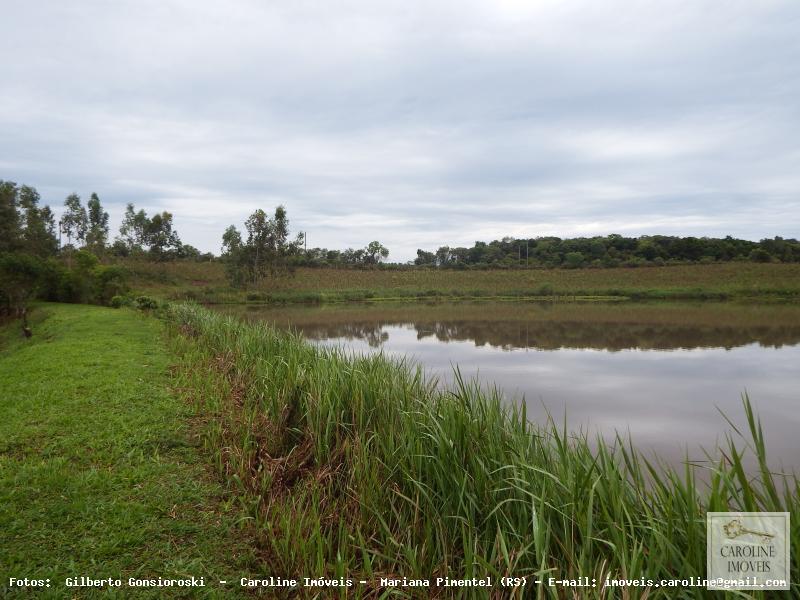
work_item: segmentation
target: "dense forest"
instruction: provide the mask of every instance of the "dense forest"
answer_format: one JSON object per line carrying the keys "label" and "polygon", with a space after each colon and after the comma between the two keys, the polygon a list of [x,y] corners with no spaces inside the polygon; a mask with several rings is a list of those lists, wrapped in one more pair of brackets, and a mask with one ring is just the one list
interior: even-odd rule
{"label": "dense forest", "polygon": [[660,236],[625,237],[617,234],[587,238],[540,237],[525,239],[505,238],[487,243],[478,241],[470,248],[441,246],[435,252],[418,249],[414,265],[450,268],[480,268],[543,267],[552,268],[611,267],[742,261],[800,263],[800,242],[796,239],[772,238],[756,242],[728,237],[723,238]]}

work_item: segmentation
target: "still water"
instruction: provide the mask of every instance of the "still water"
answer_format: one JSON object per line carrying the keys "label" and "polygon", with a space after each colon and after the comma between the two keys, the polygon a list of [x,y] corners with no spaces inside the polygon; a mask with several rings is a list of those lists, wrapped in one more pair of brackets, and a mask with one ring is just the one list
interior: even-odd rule
{"label": "still water", "polygon": [[715,303],[608,303],[462,303],[423,304],[369,304],[282,308],[240,307],[231,310],[248,319],[263,320],[297,330],[314,343],[341,346],[356,352],[376,352],[412,358],[445,386],[452,381],[455,364],[466,378],[478,376],[484,385],[498,385],[508,402],[526,403],[530,420],[546,420],[548,412],[560,423],[566,418],[568,428],[611,437],[617,432],[630,434],[635,444],[644,454],[676,466],[687,459],[701,463],[731,429],[720,410],[738,426],[745,426],[740,396],[747,391],[762,420],[772,468],[800,471],[800,306]]}

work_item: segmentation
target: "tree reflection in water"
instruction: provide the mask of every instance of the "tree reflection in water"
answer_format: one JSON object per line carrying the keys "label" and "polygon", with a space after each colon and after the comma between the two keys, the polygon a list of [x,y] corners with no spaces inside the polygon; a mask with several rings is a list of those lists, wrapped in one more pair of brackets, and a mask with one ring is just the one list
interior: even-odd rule
{"label": "tree reflection in water", "polygon": [[545,350],[566,348],[617,351],[632,349],[661,350],[704,348],[733,348],[756,343],[761,346],[778,348],[800,344],[800,307],[726,304],[721,303],[695,304],[589,304],[533,305],[529,303],[473,303],[469,304],[404,305],[392,307],[367,305],[341,307],[264,309],[240,311],[249,318],[274,321],[278,326],[295,328],[310,340],[362,340],[375,349],[388,341],[388,328],[400,326],[415,330],[419,340],[431,337],[441,342],[473,342],[478,346],[487,345],[508,350],[527,348]]}

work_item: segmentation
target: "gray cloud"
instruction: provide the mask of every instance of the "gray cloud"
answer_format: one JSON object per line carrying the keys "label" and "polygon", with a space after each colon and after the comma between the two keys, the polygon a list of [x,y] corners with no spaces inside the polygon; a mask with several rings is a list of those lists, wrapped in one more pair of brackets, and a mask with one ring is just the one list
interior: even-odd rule
{"label": "gray cloud", "polygon": [[225,225],[242,222],[254,208],[285,204],[295,229],[308,230],[310,244],[334,247],[357,246],[377,238],[391,248],[393,260],[409,260],[417,248],[517,235],[589,235],[615,232],[797,237],[800,223],[800,108],[800,5],[791,1],[738,2],[706,1],[660,3],[496,0],[461,2],[187,2],[31,2],[5,8],[6,32],[0,41],[4,70],[0,109],[0,177],[36,185],[50,204],[60,205],[67,194],[99,192],[117,222],[127,201],[151,211],[171,210],[185,242],[216,252]]}

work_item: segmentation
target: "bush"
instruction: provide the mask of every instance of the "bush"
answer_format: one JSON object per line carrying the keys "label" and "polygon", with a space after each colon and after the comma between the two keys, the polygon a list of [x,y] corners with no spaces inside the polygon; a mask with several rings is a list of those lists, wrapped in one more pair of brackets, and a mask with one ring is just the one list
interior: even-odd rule
{"label": "bush", "polygon": [[112,308],[120,308],[129,304],[130,302],[128,298],[120,295],[115,295],[110,299],[109,304]]}
{"label": "bush", "polygon": [[140,296],[136,298],[136,307],[140,310],[154,310],[159,308],[159,304],[157,300],[151,297],[147,296]]}
{"label": "bush", "polygon": [[542,283],[538,289],[538,295],[543,296],[550,296],[554,295],[555,290],[551,283]]}
{"label": "bush", "polygon": [[44,268],[41,260],[30,255],[19,253],[1,253],[0,258],[0,313],[11,313],[22,314],[26,308],[29,300],[35,295],[42,278]]}
{"label": "bush", "polygon": [[113,297],[117,297],[125,294],[128,290],[127,280],[128,276],[128,271],[123,267],[115,265],[108,266],[97,266],[93,268],[92,273],[94,281],[94,295],[97,302],[103,304],[108,304]]}
{"label": "bush", "polygon": [[579,268],[583,266],[584,260],[584,255],[580,252],[570,252],[565,255],[564,260],[564,266],[567,268]]}
{"label": "bush", "polygon": [[93,283],[92,279],[88,273],[80,269],[73,269],[71,270],[65,270],[60,273],[60,278],[57,291],[57,300],[61,302],[74,303],[89,303],[92,299],[93,293]]}
{"label": "bush", "polygon": [[768,252],[761,248],[755,248],[750,252],[749,256],[749,260],[755,262],[764,263],[771,262],[772,256]]}

